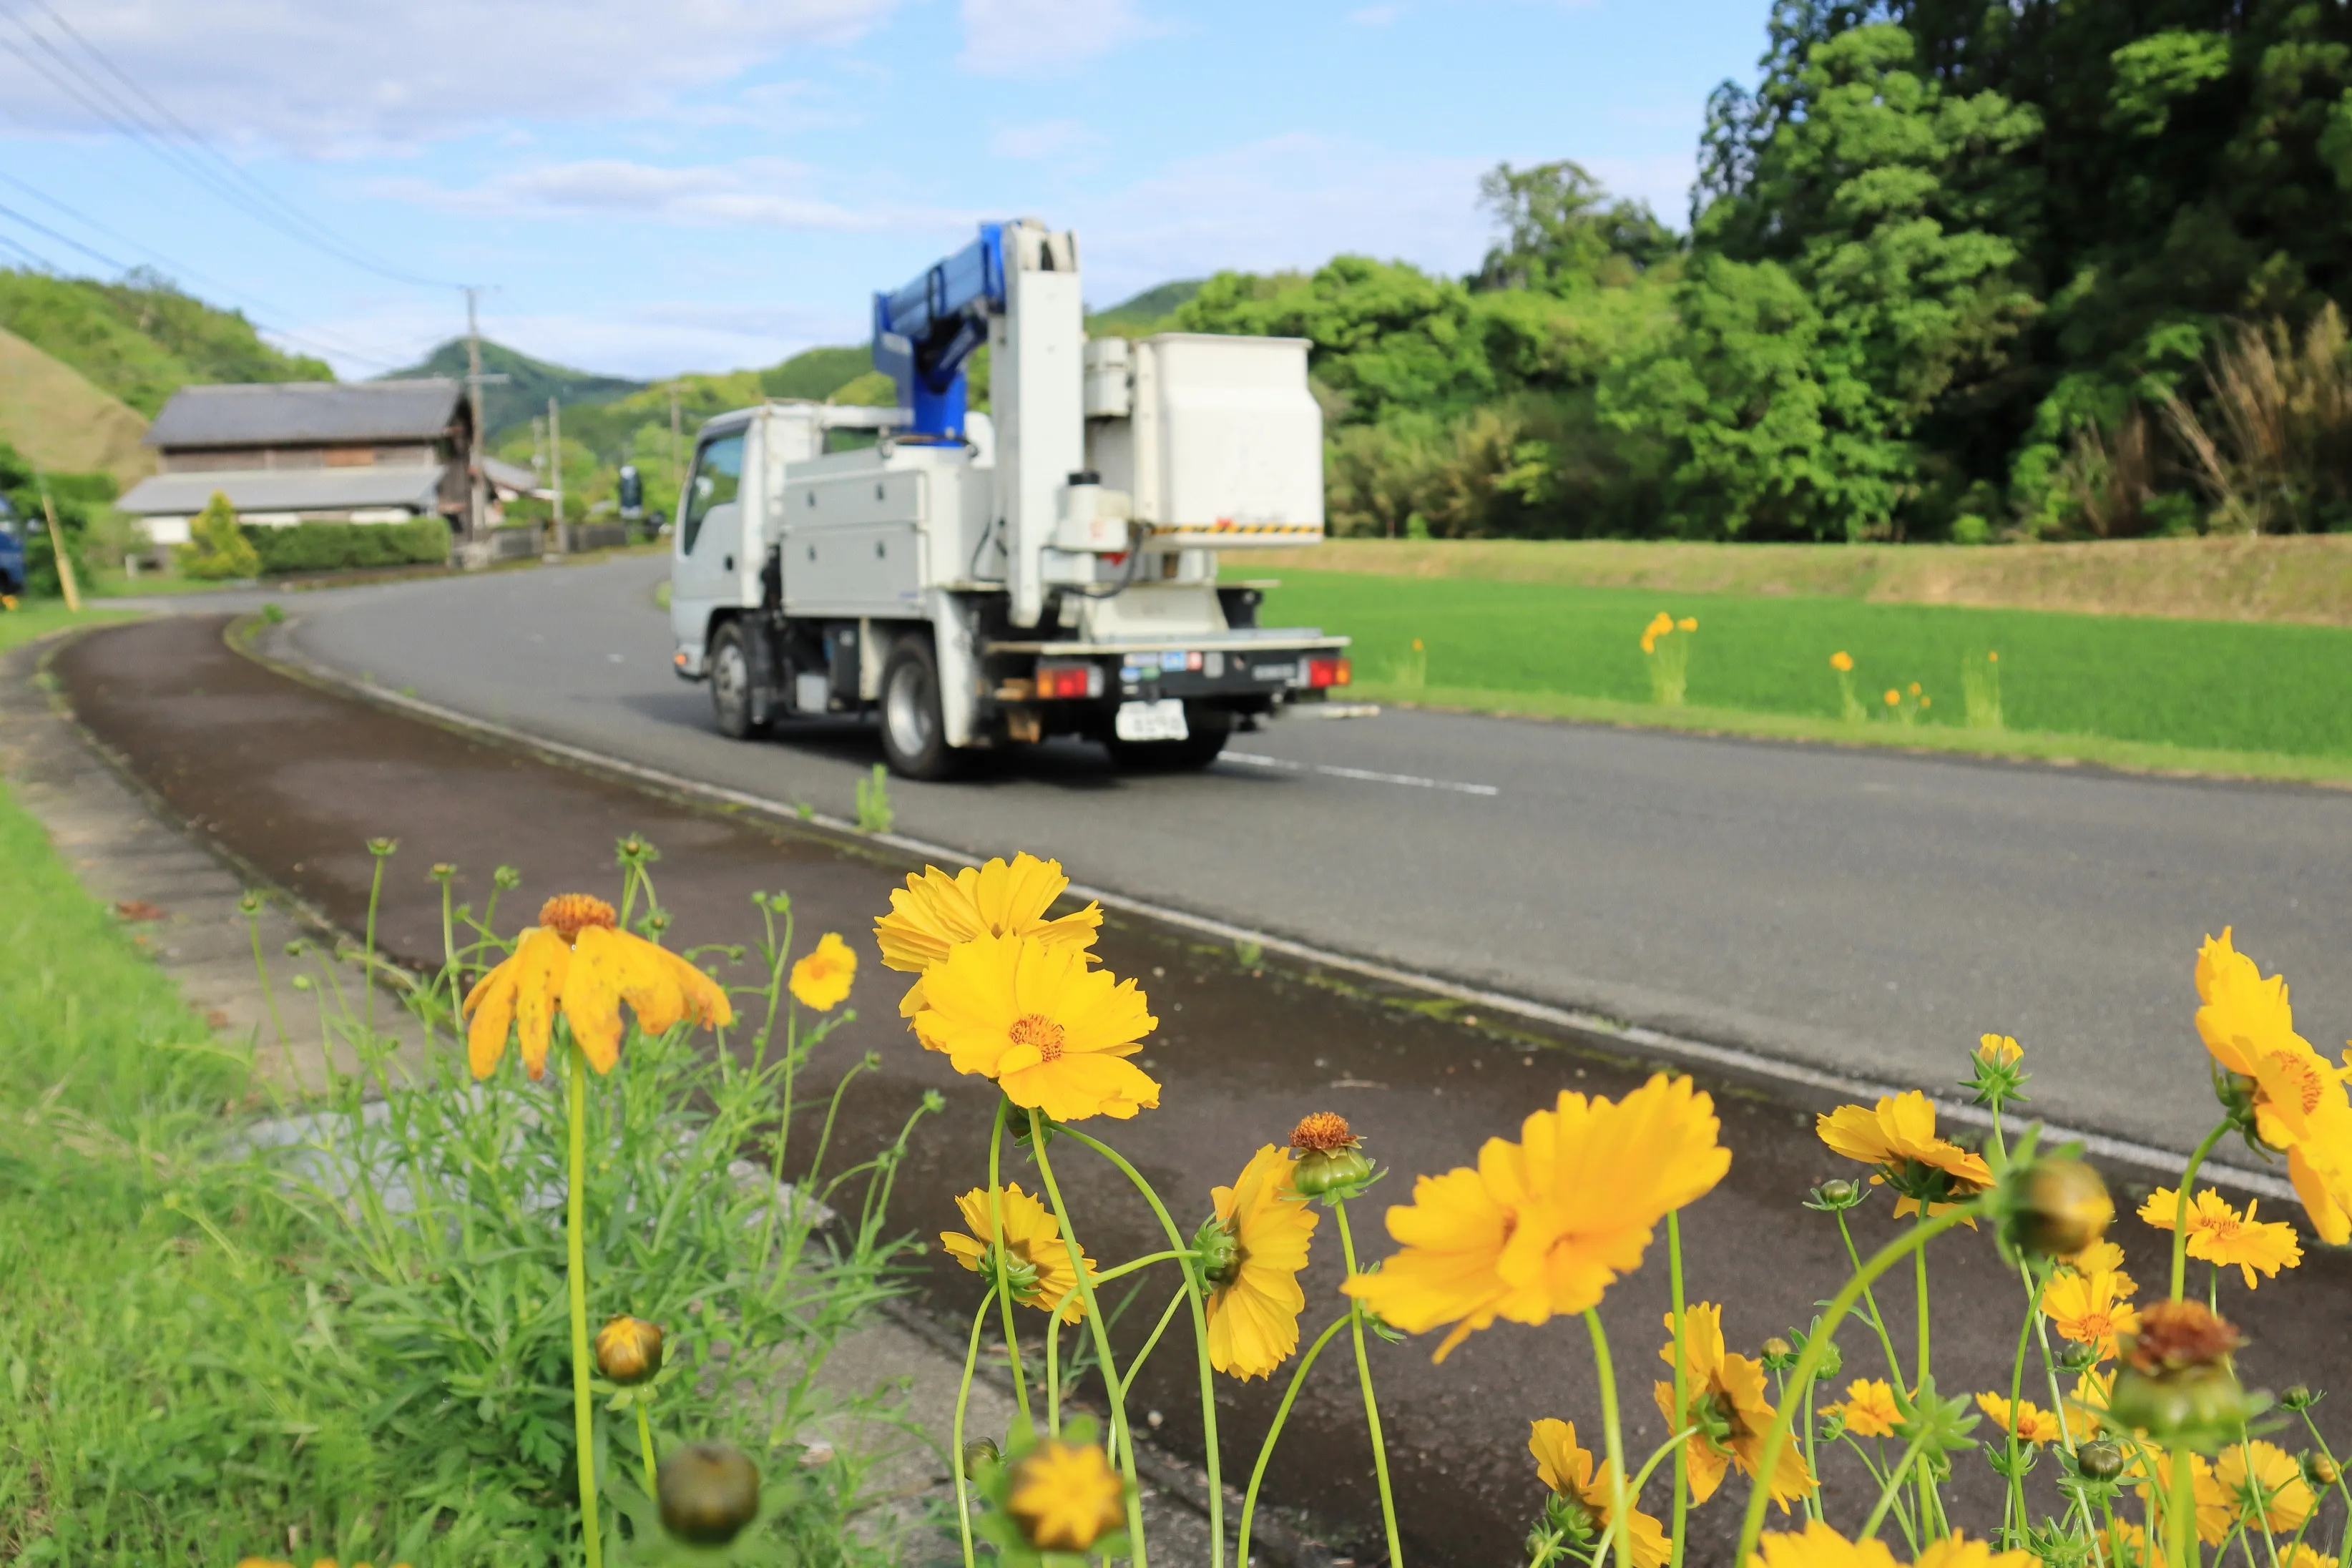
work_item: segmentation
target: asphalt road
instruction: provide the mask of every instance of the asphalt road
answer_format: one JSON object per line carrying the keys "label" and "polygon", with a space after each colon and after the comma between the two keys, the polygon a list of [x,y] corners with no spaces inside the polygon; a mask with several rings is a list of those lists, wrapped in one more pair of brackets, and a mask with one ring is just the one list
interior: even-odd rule
{"label": "asphalt road", "polygon": [[[2032,1051],[2037,1110],[2078,1125],[2183,1149],[2211,1123],[2211,1103],[2192,1029],[2191,962],[2202,935],[2234,922],[2241,946],[2291,976],[2305,1032],[2325,1048],[2352,1029],[2351,794],[1394,710],[1363,721],[1286,721],[1237,741],[1228,758],[1199,776],[1124,777],[1075,742],[1034,750],[972,783],[892,785],[899,831],[983,854],[1024,848],[1060,858],[1078,880],[1411,968],[1855,1075],[1932,1085],[1949,1081],[1957,1052],[1988,1029],[2015,1035]],[[641,557],[583,567],[446,579],[295,600],[297,647],[322,662],[542,737],[841,814],[879,752],[870,730],[838,723],[799,727],[766,742],[730,742],[712,731],[705,690],[671,674],[667,619],[651,596],[667,563]]]}

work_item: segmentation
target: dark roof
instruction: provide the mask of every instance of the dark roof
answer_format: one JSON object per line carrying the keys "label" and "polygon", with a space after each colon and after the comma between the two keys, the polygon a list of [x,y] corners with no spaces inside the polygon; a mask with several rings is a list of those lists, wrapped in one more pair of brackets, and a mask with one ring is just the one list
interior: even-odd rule
{"label": "dark roof", "polygon": [[421,512],[434,510],[444,468],[422,466],[187,472],[149,476],[114,503],[120,510],[139,516],[188,515],[201,510],[215,491],[224,493],[239,512],[329,511],[373,507],[404,507]]}
{"label": "dark roof", "polygon": [[462,384],[454,379],[433,378],[355,384],[304,383],[184,386],[161,409],[143,439],[150,447],[185,447],[430,439],[440,435],[456,416],[462,396]]}

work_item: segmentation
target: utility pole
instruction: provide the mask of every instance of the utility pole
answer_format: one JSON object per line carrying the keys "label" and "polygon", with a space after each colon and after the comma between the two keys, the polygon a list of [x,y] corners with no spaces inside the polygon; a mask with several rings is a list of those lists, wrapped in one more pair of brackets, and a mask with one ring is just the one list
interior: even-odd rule
{"label": "utility pole", "polygon": [[559,401],[552,394],[549,399],[548,410],[554,526],[554,551],[562,554],[567,549],[563,508],[563,482]]}
{"label": "utility pole", "polygon": [[479,542],[487,516],[482,457],[483,426],[482,378],[478,315],[478,287],[467,286],[468,374],[467,379],[471,421],[468,462],[469,500],[468,542]]}

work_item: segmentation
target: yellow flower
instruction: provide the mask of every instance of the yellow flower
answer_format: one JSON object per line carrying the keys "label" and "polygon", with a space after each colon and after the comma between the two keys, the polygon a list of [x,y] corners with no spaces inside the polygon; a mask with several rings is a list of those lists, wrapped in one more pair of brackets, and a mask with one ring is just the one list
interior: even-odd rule
{"label": "yellow flower", "polygon": [[948,1054],[956,1070],[994,1079],[1012,1103],[1065,1122],[1104,1114],[1123,1120],[1159,1103],[1160,1085],[1125,1058],[1141,1049],[1141,1040],[1156,1025],[1133,981],[1118,982],[1106,971],[1087,968],[1087,955],[1074,946],[1051,944],[1037,936],[982,936],[958,945],[923,978],[924,1007],[915,1016],[914,1029],[924,1047]]}
{"label": "yellow flower", "polygon": [[1901,700],[1900,694],[1895,689],[1888,689],[1885,693],[1884,698],[1885,704],[1890,708],[1898,706]]}
{"label": "yellow flower", "polygon": [[2088,1274],[2058,1274],[2044,1286],[2041,1310],[2063,1338],[2080,1343],[2095,1345],[2100,1360],[2117,1354],[2117,1335],[2136,1332],[2140,1325],[2137,1311],[2126,1299],[2134,1287],[2128,1277],[2109,1271]]}
{"label": "yellow flower", "polygon": [[622,1030],[619,1005],[625,1000],[646,1035],[661,1035],[685,1017],[701,1027],[731,1024],[732,1007],[719,983],[679,955],[616,928],[611,905],[574,893],[549,900],[541,911],[541,925],[522,931],[513,953],[478,982],[465,999],[462,1011],[469,1016],[468,1058],[475,1077],[487,1079],[503,1055],[511,1028],[529,1076],[541,1078],[555,1018],[559,1011],[594,1071],[607,1074],[616,1063]]}
{"label": "yellow flower", "polygon": [[1647,624],[1644,633],[1645,637],[1659,637],[1671,634],[1675,628],[1675,620],[1668,612],[1661,610],[1654,615],[1651,622]]}
{"label": "yellow flower", "polygon": [[1125,1486],[1099,1447],[1045,1440],[1015,1464],[1010,1477],[1007,1510],[1031,1543],[1042,1551],[1085,1553],[1098,1539],[1118,1529],[1125,1517]]}
{"label": "yellow flower", "polygon": [[2013,1434],[2022,1442],[2032,1445],[2046,1444],[2059,1439],[2061,1433],[2058,1418],[2053,1413],[2042,1410],[2027,1400],[2020,1399],[2014,1409],[2014,1424],[2010,1401],[1997,1393],[1981,1393],[1976,1396],[1976,1403],[2002,1432]]}
{"label": "yellow flower", "polygon": [[2087,1369],[2078,1376],[2067,1402],[2073,1437],[2078,1442],[2095,1436],[2102,1430],[2111,1401],[2115,1372]]}
{"label": "yellow flower", "polygon": [[1851,672],[1854,667],[1854,661],[1845,650],[1839,650],[1831,656],[1830,663],[1832,668],[1842,673]]}
{"label": "yellow flower", "polygon": [[[1653,1394],[1670,1432],[1695,1426],[1699,1428],[1685,1443],[1693,1500],[1704,1502],[1718,1489],[1728,1467],[1736,1465],[1743,1474],[1755,1479],[1774,1414],[1760,1363],[1725,1349],[1718,1305],[1696,1302],[1686,1309],[1684,1339],[1685,1409],[1676,1413],[1673,1381],[1655,1383]],[[1797,1440],[1784,1440],[1769,1483],[1769,1496],[1786,1510],[1790,1501],[1810,1494],[1816,1485]],[[1659,1354],[1672,1367],[1675,1345],[1670,1336]],[[1670,1313],[1664,1320],[1671,1336],[1674,1322]]]}
{"label": "yellow flower", "polygon": [[1267,1375],[1296,1351],[1305,1297],[1296,1277],[1307,1262],[1310,1238],[1319,1218],[1295,1190],[1293,1159],[1286,1150],[1269,1144],[1257,1151],[1233,1185],[1212,1189],[1217,1233],[1207,1307],[1209,1353],[1214,1369],[1245,1379]]}
{"label": "yellow flower", "polygon": [[[236,1568],[295,1568],[294,1564],[285,1560],[247,1557],[240,1560]],[[329,1558],[318,1558],[310,1568],[338,1568],[335,1560]],[[369,1564],[363,1562],[355,1562],[352,1568],[370,1568]],[[409,1564],[404,1562],[394,1564],[393,1568],[409,1568]]]}
{"label": "yellow flower", "polygon": [[[1894,1179],[1907,1185],[1941,1174],[1940,1184],[1956,1199],[1972,1195],[1991,1184],[1991,1174],[1983,1158],[1936,1135],[1936,1106],[1923,1092],[1913,1090],[1898,1096],[1882,1097],[1872,1110],[1850,1104],[1817,1118],[1817,1131],[1822,1142],[1837,1154],[1881,1168],[1869,1178],[1874,1185]],[[1898,1217],[1918,1212],[1917,1199],[1905,1195],[1893,1211]],[[1951,1205],[1932,1204],[1931,1213]]]}
{"label": "yellow flower", "polygon": [[1902,1416],[1887,1380],[1857,1380],[1849,1384],[1846,1402],[1840,1407],[1846,1429],[1859,1436],[1877,1437],[1892,1436]]}
{"label": "yellow flower", "polygon": [[1387,1210],[1388,1233],[1403,1247],[1378,1273],[1353,1277],[1345,1286],[1389,1323],[1415,1333],[1449,1322],[1456,1325],[1434,1354],[1439,1362],[1468,1334],[1501,1318],[1532,1326],[1594,1306],[1619,1275],[1637,1268],[1659,1219],[1708,1193],[1729,1168],[1711,1099],[1690,1081],[1661,1073],[1618,1102],[1563,1091],[1554,1108],[1526,1118],[1520,1144],[1491,1138],[1480,1151],[1478,1166],[1416,1179],[1412,1203]]}
{"label": "yellow flower", "polygon": [[2280,1559],[2281,1568],[2338,1568],[2338,1559],[2335,1556],[2322,1553],[2305,1543],[2296,1542],[2288,1547]]}
{"label": "yellow flower", "polygon": [[830,1011],[848,996],[857,966],[857,956],[837,933],[826,932],[814,949],[794,963],[789,976],[790,992],[800,1004],[819,1011]]}
{"label": "yellow flower", "polygon": [[1677,630],[1686,633],[1695,632],[1698,626],[1698,623],[1696,617],[1685,616],[1675,623]]}
{"label": "yellow flower", "polygon": [[[1050,947],[1090,948],[1098,932],[1102,916],[1097,903],[1050,921],[1044,915],[1069,882],[1058,861],[1039,860],[1023,851],[1009,863],[995,858],[979,868],[965,868],[951,877],[931,866],[890,895],[891,912],[877,920],[875,932],[886,968],[921,975],[943,960],[952,946],[982,935],[1034,935]],[[920,978],[901,1000],[900,1016],[911,1019],[922,1007]]]}
{"label": "yellow flower", "polygon": [[[2283,1222],[2260,1222],[2254,1217],[2259,1200],[2251,1200],[2242,1216],[2217,1192],[2208,1186],[2193,1194],[2185,1250],[2188,1256],[2220,1266],[2239,1266],[2247,1289],[2256,1289],[2256,1272],[2273,1279],[2281,1268],[2299,1267],[2303,1252],[2293,1225]],[[2139,1210],[2139,1217],[2157,1229],[2172,1232],[2178,1210],[2178,1192],[2158,1187]]]}
{"label": "yellow flower", "polygon": [[[2230,1494],[2217,1479],[2211,1464],[2204,1457],[2191,1453],[2189,1458],[2195,1528],[2200,1541],[2208,1545],[2219,1544],[2226,1540],[2233,1528],[2234,1515]],[[2172,1458],[2162,1450],[2146,1450],[2154,1485],[2143,1484],[2137,1489],[2144,1501],[2153,1494],[2160,1505],[2170,1497]]]}
{"label": "yellow flower", "polygon": [[[2122,1248],[2115,1242],[2103,1239],[2077,1253],[2062,1257],[2058,1261],[2080,1275],[2100,1272],[2120,1272],[2125,1259]],[[2137,1287],[2125,1289],[2124,1293],[2128,1294]]]}
{"label": "yellow flower", "polygon": [[2015,1063],[2021,1058],[2022,1049],[2013,1037],[1988,1033],[1981,1036],[1976,1054],[1979,1059],[1991,1065],[2004,1066]]}
{"label": "yellow flower", "polygon": [[[2230,1447],[2220,1454],[2215,1470],[2219,1487],[2228,1494],[2238,1516],[2252,1527],[2284,1534],[2300,1530],[2317,1504],[2294,1457],[2271,1442],[2256,1439]],[[2252,1448],[2251,1468],[2247,1449]]]}
{"label": "yellow flower", "polygon": [[[1605,1461],[1596,1468],[1592,1454],[1578,1445],[1573,1425],[1551,1417],[1532,1422],[1528,1451],[1538,1463],[1539,1478],[1555,1494],[1580,1503],[1601,1529],[1606,1529],[1612,1518],[1615,1468]],[[1658,1520],[1633,1506],[1633,1499],[1628,1495],[1630,1519],[1626,1532],[1635,1568],[1662,1568],[1671,1556],[1671,1542]]]}
{"label": "yellow flower", "polygon": [[2149,1543],[2142,1527],[2119,1518],[2112,1518],[2107,1531],[2107,1562],[2131,1568],[2168,1568],[2162,1541]]}
{"label": "yellow flower", "polygon": [[1920,695],[1922,689],[1919,682],[1914,681],[1908,687],[1909,693],[1916,697]]}
{"label": "yellow flower", "polygon": [[[1065,1322],[1076,1323],[1084,1318],[1084,1302],[1057,1221],[1042,1202],[1013,1183],[1003,1189],[998,1200],[1007,1245],[1006,1285],[1016,1302],[1051,1311],[1057,1307]],[[995,1269],[986,1256],[997,1233],[991,1224],[989,1190],[975,1188],[955,1200],[970,1234],[940,1232],[942,1247],[969,1270],[993,1277]],[[1094,1260],[1080,1252],[1090,1282],[1097,1271]]]}
{"label": "yellow flower", "polygon": [[[1901,1568],[1888,1548],[1876,1538],[1850,1542],[1824,1521],[1811,1521],[1802,1532],[1767,1533],[1760,1538],[1759,1553],[1749,1560],[1749,1568]],[[1954,1534],[1932,1543],[1916,1560],[1915,1568],[2036,1568],[2036,1559],[2025,1552],[1997,1552],[1990,1543]]]}

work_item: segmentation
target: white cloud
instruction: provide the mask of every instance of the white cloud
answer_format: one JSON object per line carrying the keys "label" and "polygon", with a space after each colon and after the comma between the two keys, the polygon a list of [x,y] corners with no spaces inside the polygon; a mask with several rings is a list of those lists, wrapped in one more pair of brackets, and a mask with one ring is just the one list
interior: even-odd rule
{"label": "white cloud", "polygon": [[[319,156],[404,147],[519,119],[617,119],[667,110],[779,55],[849,44],[887,17],[900,0],[678,0],[656,6],[631,0],[79,0],[71,27],[202,135]],[[0,54],[0,97],[21,124],[49,132],[105,132],[106,120],[14,53]],[[26,6],[17,14],[99,84],[121,89],[42,12]],[[53,76],[92,96],[42,50],[26,49]]]}
{"label": "white cloud", "polygon": [[1030,74],[1096,58],[1145,35],[1149,29],[1136,10],[1136,0],[961,0],[965,44],[961,62],[966,68],[988,74],[1014,75]]}
{"label": "white cloud", "polygon": [[453,190],[414,178],[378,181],[372,193],[449,211],[505,216],[579,217],[625,216],[635,222],[659,221],[723,227],[769,227],[839,232],[861,232],[971,221],[969,215],[935,208],[903,206],[850,207],[816,194],[814,170],[787,159],[751,158],[722,164],[665,166],[622,159],[595,159],[545,164],[500,174],[471,187]]}
{"label": "white cloud", "polygon": [[1055,120],[1031,125],[1002,128],[992,135],[987,148],[992,156],[1015,160],[1035,160],[1072,156],[1101,146],[1102,138],[1081,122],[1070,120]]}
{"label": "white cloud", "polygon": [[1405,9],[1401,4],[1379,4],[1362,7],[1349,13],[1346,18],[1350,24],[1372,27],[1387,26],[1400,18]]}

